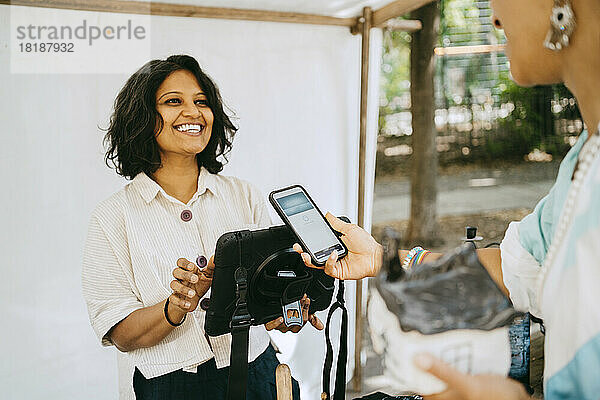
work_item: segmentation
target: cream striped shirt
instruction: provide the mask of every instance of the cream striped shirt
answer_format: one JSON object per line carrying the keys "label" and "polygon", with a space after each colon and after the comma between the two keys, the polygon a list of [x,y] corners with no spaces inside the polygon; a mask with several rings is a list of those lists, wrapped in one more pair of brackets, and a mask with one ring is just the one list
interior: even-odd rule
{"label": "cream striped shirt", "polygon": [[[83,295],[87,304],[91,325],[104,346],[113,345],[106,334],[112,327],[137,309],[154,305],[166,299],[172,292],[170,285],[177,258],[184,257],[194,262],[199,254],[209,257],[214,253],[217,240],[225,232],[270,226],[271,222],[264,199],[259,191],[248,183],[239,179],[210,173],[203,167],[199,174],[197,191],[187,205],[170,196],[155,182],[144,173],[139,174],[121,190],[99,204],[92,214],[84,252],[82,278]],[[131,366],[137,366],[146,378],[156,377],[179,369],[192,370],[198,365],[214,357],[218,369],[229,365],[231,334],[207,338],[203,330],[205,313],[199,306],[194,312],[189,314],[182,326],[175,329],[155,346],[125,353]],[[270,339],[263,325],[250,329],[249,362],[265,351]],[[187,221],[187,215],[181,213],[186,210],[191,212],[191,220]]]}

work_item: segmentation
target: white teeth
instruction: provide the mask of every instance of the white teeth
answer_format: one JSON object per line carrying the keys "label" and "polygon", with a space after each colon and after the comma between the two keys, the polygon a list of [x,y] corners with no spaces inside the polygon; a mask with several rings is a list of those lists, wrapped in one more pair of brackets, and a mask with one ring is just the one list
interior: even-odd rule
{"label": "white teeth", "polygon": [[175,127],[178,131],[182,132],[197,133],[203,130],[203,126],[199,124],[183,124]]}

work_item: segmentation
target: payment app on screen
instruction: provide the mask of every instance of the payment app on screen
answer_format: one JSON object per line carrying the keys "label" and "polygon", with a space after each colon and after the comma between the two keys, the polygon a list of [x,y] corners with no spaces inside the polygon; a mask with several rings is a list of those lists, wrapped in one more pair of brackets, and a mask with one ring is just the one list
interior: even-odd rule
{"label": "payment app on screen", "polygon": [[308,198],[302,191],[297,191],[293,193],[281,195],[281,197],[273,197],[287,218],[290,224],[309,250],[319,262],[324,262],[329,256],[333,250],[337,250],[340,255],[344,250],[338,239],[331,229],[326,223],[321,215]]}

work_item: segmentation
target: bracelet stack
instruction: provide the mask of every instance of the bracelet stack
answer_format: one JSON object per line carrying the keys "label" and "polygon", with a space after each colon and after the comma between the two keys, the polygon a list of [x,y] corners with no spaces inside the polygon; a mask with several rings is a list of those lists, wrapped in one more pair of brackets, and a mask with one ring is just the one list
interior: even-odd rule
{"label": "bracelet stack", "polygon": [[412,266],[417,265],[422,262],[426,255],[431,253],[430,251],[422,248],[423,247],[418,246],[411,249],[408,254],[405,258],[402,263],[402,268],[406,270],[410,269]]}

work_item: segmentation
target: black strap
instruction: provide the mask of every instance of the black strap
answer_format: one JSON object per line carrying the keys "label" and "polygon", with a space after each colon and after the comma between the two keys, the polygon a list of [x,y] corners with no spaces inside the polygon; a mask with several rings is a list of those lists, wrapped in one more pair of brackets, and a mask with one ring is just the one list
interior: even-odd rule
{"label": "black strap", "polygon": [[348,315],[344,299],[344,281],[340,280],[339,282],[336,302],[331,306],[328,314],[325,332],[327,348],[323,371],[323,389],[321,397],[322,400],[327,400],[331,399],[330,394],[330,378],[333,360],[333,348],[330,337],[330,323],[333,314],[338,308],[342,310],[342,319],[340,337],[340,345],[337,362],[335,383],[333,400],[345,400],[346,373],[347,353],[347,339]]}
{"label": "black strap", "polygon": [[274,277],[265,273],[262,278],[262,284],[253,288],[263,296],[267,298],[281,299],[285,305],[302,298],[307,291],[313,279],[311,275],[307,273],[302,277]]}
{"label": "black strap", "polygon": [[231,323],[231,333],[232,337],[227,398],[229,400],[241,400],[246,399],[248,364],[249,331],[251,324],[251,318],[247,306],[247,270],[241,265],[242,254],[241,237],[238,236],[238,250],[240,257],[240,265],[236,270],[234,275],[236,283],[236,294],[237,300]]}

